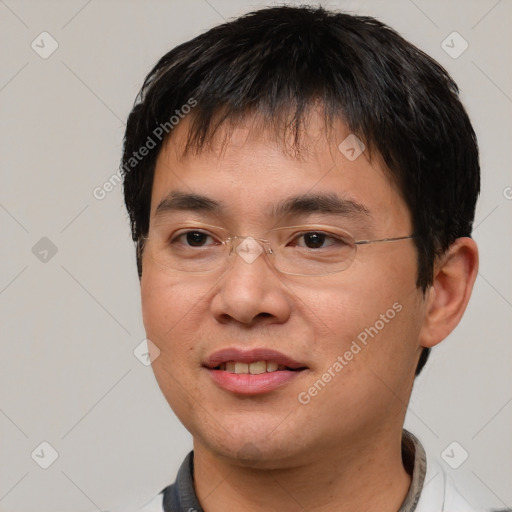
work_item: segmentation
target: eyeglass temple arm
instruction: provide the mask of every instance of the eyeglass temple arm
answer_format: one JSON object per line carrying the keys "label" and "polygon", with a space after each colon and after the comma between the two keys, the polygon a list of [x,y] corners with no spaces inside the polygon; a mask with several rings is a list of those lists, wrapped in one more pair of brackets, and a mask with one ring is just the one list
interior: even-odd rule
{"label": "eyeglass temple arm", "polygon": [[388,238],[373,240],[359,240],[354,242],[354,244],[358,245],[362,245],[374,243],[381,243],[397,241],[408,239],[411,239],[416,237],[417,236],[413,234],[408,236],[396,237]]}

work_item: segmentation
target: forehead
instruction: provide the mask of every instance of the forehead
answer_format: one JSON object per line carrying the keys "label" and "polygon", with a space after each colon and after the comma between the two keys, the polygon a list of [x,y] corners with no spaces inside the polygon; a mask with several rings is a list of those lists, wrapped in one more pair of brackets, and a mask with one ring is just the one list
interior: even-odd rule
{"label": "forehead", "polygon": [[151,203],[151,216],[155,216],[160,204],[173,193],[205,196],[239,214],[244,213],[251,217],[263,211],[276,211],[287,199],[308,196],[329,196],[332,204],[336,197],[344,201],[344,205],[358,205],[360,210],[409,217],[409,213],[399,193],[382,164],[378,155],[370,155],[360,147],[355,137],[341,121],[328,127],[321,115],[314,113],[308,118],[307,129],[300,134],[299,145],[292,132],[280,130],[273,131],[258,117],[247,118],[236,124],[221,125],[213,137],[201,148],[186,149],[191,120],[186,118],[180,122],[162,148],[156,164]]}

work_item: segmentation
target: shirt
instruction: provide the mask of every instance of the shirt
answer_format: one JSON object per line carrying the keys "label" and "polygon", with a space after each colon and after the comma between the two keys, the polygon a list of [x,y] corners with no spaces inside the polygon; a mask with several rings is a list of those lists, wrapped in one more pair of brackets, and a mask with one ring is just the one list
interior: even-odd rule
{"label": "shirt", "polygon": [[[424,448],[416,437],[404,429],[402,440],[402,455],[405,468],[411,476],[411,483],[406,497],[398,512],[482,512],[468,503],[457,491],[453,483],[440,466],[434,463],[427,465],[427,461]],[[175,483],[167,487],[149,503],[140,510],[140,512],[204,512],[195,493],[193,478],[193,450],[186,457],[179,470]]]}

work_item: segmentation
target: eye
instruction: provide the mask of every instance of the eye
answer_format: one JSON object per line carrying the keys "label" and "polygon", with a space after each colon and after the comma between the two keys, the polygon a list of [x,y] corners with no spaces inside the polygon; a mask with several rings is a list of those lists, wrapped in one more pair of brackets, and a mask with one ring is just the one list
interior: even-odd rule
{"label": "eye", "polygon": [[[211,235],[199,230],[188,230],[190,231],[183,232],[177,235],[171,240],[171,244],[179,243],[188,247],[202,247],[206,245],[211,245],[211,242],[214,240]],[[210,241],[210,243],[206,242]]]}
{"label": "eye", "polygon": [[295,238],[296,241],[293,245],[310,249],[318,249],[334,245],[337,243],[343,243],[343,241],[331,236],[324,232],[318,231],[312,231],[310,232],[302,233]]}
{"label": "eye", "polygon": [[319,249],[340,249],[350,246],[350,241],[342,233],[336,234],[323,231],[303,231],[305,232],[295,234],[291,241],[288,245],[294,247],[299,247],[312,250]]}
{"label": "eye", "polygon": [[[322,247],[326,240],[326,236],[324,233],[316,232],[312,232],[301,235],[300,239],[302,240],[305,247],[312,249],[317,249]],[[299,243],[298,245],[303,246]]]}

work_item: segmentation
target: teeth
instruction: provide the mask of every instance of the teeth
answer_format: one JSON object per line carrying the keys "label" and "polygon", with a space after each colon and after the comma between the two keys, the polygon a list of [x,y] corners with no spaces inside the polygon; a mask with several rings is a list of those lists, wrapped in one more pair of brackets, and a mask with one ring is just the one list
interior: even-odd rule
{"label": "teeth", "polygon": [[234,373],[239,374],[248,374],[249,372],[249,364],[240,362],[235,362],[235,364]]}
{"label": "teeth", "polygon": [[284,370],[287,368],[284,366],[280,365],[276,362],[272,361],[259,361],[248,364],[248,363],[229,361],[224,363],[219,366],[219,369],[224,370],[231,373],[240,374],[251,374],[255,375],[262,374],[268,372],[274,372],[279,369]]}
{"label": "teeth", "polygon": [[266,365],[266,371],[269,372],[273,372],[277,371],[278,367],[278,363],[272,361],[268,361]]}
{"label": "teeth", "polygon": [[266,373],[267,369],[267,365],[265,361],[257,361],[259,362],[254,362],[249,365],[249,373],[257,375],[258,374]]}

